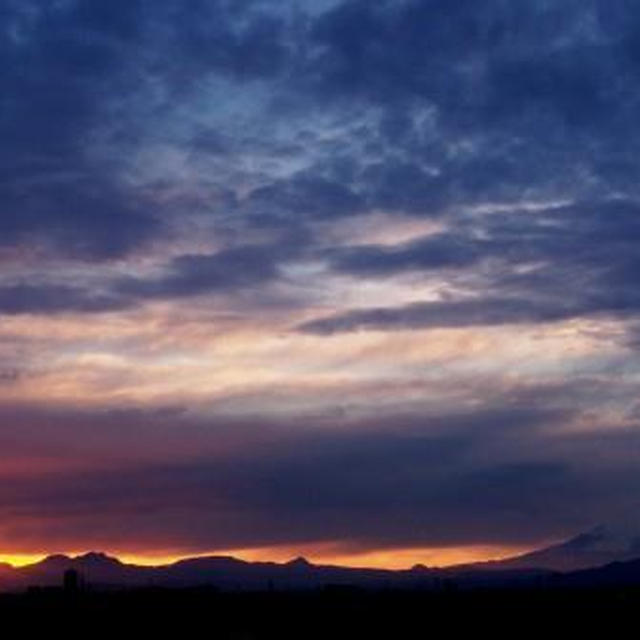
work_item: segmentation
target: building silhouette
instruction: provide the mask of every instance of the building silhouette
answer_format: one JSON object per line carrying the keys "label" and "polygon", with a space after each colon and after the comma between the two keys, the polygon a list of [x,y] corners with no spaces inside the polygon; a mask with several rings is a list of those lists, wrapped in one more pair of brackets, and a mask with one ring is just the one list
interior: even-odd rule
{"label": "building silhouette", "polygon": [[80,589],[81,582],[80,575],[78,571],[72,568],[65,570],[63,576],[63,589],[66,594],[76,594]]}

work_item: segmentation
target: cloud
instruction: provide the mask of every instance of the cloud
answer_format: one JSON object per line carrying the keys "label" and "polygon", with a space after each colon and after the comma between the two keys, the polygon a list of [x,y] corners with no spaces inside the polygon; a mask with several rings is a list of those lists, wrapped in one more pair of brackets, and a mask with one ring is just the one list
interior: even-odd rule
{"label": "cloud", "polygon": [[341,183],[310,172],[302,172],[291,177],[254,190],[250,195],[249,206],[261,214],[273,215],[274,217],[307,215],[313,218],[328,219],[356,214],[362,211],[365,205],[359,195],[348,186]]}
{"label": "cloud", "polygon": [[[340,541],[367,549],[408,545],[434,546],[484,543],[530,543],[553,533],[587,525],[593,513],[614,517],[635,500],[627,488],[638,474],[631,452],[637,439],[633,432],[577,434],[556,432],[575,412],[525,404],[508,408],[497,406],[473,413],[453,412],[431,416],[396,416],[395,431],[373,417],[352,428],[292,430],[283,425],[246,424],[240,431],[215,421],[194,421],[187,413],[71,415],[72,429],[61,414],[43,430],[34,423],[20,439],[24,444],[38,432],[42,435],[36,450],[40,457],[68,440],[72,443],[79,427],[97,429],[95,437],[72,445],[88,465],[83,469],[62,468],[15,476],[0,490],[0,510],[4,515],[0,535],[3,543],[26,549],[44,543],[60,549],[98,545],[142,550],[165,549],[200,551],[248,546]],[[112,438],[102,435],[110,424],[127,444],[129,455],[118,462]],[[15,459],[34,449],[10,444]],[[29,426],[34,419],[22,410],[22,422]],[[605,458],[595,453],[607,450]]]}
{"label": "cloud", "polygon": [[209,254],[181,255],[171,260],[166,269],[166,274],[156,278],[144,278],[129,277],[119,280],[112,285],[118,295],[130,297],[132,303],[155,298],[178,298],[216,292],[233,293],[243,289],[261,287],[278,279],[280,264],[295,257],[304,246],[305,238],[292,232],[271,243],[238,245]]}
{"label": "cloud", "polygon": [[49,314],[63,312],[91,313],[121,310],[128,307],[128,303],[125,299],[109,294],[101,294],[73,286],[38,284],[18,284],[12,285],[0,286],[0,313],[9,315],[20,314]]}
{"label": "cloud", "polygon": [[0,166],[5,177],[0,187],[3,210],[0,223],[0,246],[21,245],[84,260],[103,260],[125,255],[159,233],[160,226],[150,213],[136,204],[137,197],[130,193],[105,164],[90,153],[92,132],[106,115],[105,107],[114,91],[122,90],[122,66],[126,59],[126,42],[135,36],[136,3],[115,2],[110,10],[89,10],[80,3],[69,3],[65,6],[36,2],[8,3],[0,43],[4,63],[0,78],[7,100],[3,101],[0,131],[4,142],[0,155]]}
{"label": "cloud", "polygon": [[577,314],[577,309],[568,309],[562,310],[544,307],[525,299],[509,298],[481,298],[481,299],[450,302],[416,303],[394,308],[385,307],[352,311],[306,322],[298,328],[304,332],[326,335],[338,332],[366,329],[385,330],[420,328],[449,328],[544,322],[564,319]]}
{"label": "cloud", "polygon": [[442,269],[459,269],[449,280],[464,294],[433,302],[418,302],[398,307],[382,307],[351,310],[306,322],[300,329],[313,333],[330,333],[360,329],[384,329],[487,326],[527,323],[535,324],[595,315],[634,318],[640,310],[640,297],[635,294],[632,284],[640,267],[632,239],[638,218],[638,205],[622,199],[603,202],[550,207],[529,215],[520,210],[491,214],[470,224],[465,221],[455,230],[392,248],[369,246],[348,248],[337,253],[332,262],[336,270],[358,277],[390,276],[404,272],[430,272],[437,268]]}
{"label": "cloud", "polygon": [[[625,81],[634,73],[633,29],[616,16],[633,14],[629,7],[610,16],[597,2],[532,8],[493,2],[481,9],[468,1],[446,9],[442,2],[330,3],[296,10],[293,4],[250,2],[237,9],[225,2],[194,2],[187,11],[176,1],[136,2],[116,2],[108,9],[88,8],[81,1],[52,6],[37,2],[7,5],[2,48],[8,62],[1,78],[7,96],[1,165],[15,178],[5,189],[4,244],[33,243],[83,259],[106,259],[130,254],[161,232],[157,214],[170,219],[186,216],[187,201],[168,207],[146,196],[128,167],[144,149],[161,143],[186,158],[188,174],[207,174],[207,189],[250,187],[243,212],[278,221],[284,226],[299,217],[332,218],[384,208],[431,216],[478,199],[515,198],[524,190],[589,192],[589,186],[633,189],[631,163],[637,142],[624,125],[632,117],[633,91]],[[288,159],[253,169],[243,160],[248,152],[274,159],[287,148]],[[229,111],[224,101],[211,103],[224,85],[240,108]],[[214,149],[197,144],[203,130],[226,142]],[[170,182],[177,186],[184,174],[167,169]],[[251,114],[249,126],[239,125],[244,110]],[[233,184],[226,184],[222,171],[234,174]]]}
{"label": "cloud", "polygon": [[131,202],[131,197],[110,187],[100,187],[100,178],[94,176],[58,181],[46,179],[31,185],[18,184],[5,188],[4,201],[5,213],[0,222],[1,244],[5,247],[26,246],[44,254],[63,255],[85,261],[97,261],[117,258],[138,249],[152,239],[159,238],[162,230],[160,223]]}
{"label": "cloud", "polygon": [[[6,545],[126,544],[133,527],[143,547],[167,545],[192,549],[350,538],[363,546],[535,540],[630,507],[638,478],[631,452],[637,449],[633,420],[628,391],[619,378],[637,367],[622,348],[613,368],[591,343],[578,364],[598,368],[605,384],[577,393],[571,359],[534,358],[515,373],[553,381],[521,407],[501,391],[519,355],[516,331],[509,333],[511,357],[491,353],[493,378],[468,394],[474,413],[447,396],[428,408],[421,387],[399,398],[407,376],[436,378],[440,389],[457,387],[457,371],[487,371],[486,328],[581,319],[614,321],[619,346],[637,343],[640,216],[638,180],[639,8],[632,2],[568,0],[558,3],[458,0],[337,0],[298,2],[205,0],[116,0],[106,3],[7,0],[0,8],[0,139],[0,260],[0,314],[31,315],[11,362],[37,352],[53,371],[16,380],[35,406],[0,415],[6,480],[0,491],[0,540]],[[98,404],[137,395],[131,390],[146,374],[151,379],[139,397],[159,411],[168,389],[177,397],[191,380],[202,381],[219,355],[223,363],[204,391],[235,385],[224,398],[207,398],[215,411],[227,403],[244,424],[221,418],[196,419],[187,412],[57,413],[45,399],[66,397],[77,389],[93,390],[82,402]],[[433,371],[418,355],[402,360],[420,337],[406,329],[474,327],[475,351],[461,338]],[[396,219],[436,223],[436,232],[395,242],[360,245],[349,230],[382,218],[390,225]],[[238,296],[252,327],[225,352],[218,341],[204,354],[197,349],[210,333],[210,314],[237,314]],[[386,342],[351,343],[324,362],[311,351],[332,341],[304,336],[372,329],[399,332],[397,352]],[[336,407],[337,386],[373,378],[354,404],[365,416],[354,429],[351,407]],[[91,335],[76,330],[84,315],[54,335],[54,314],[93,314]],[[289,417],[302,405],[300,415],[286,424],[247,416],[268,413],[280,401]],[[276,294],[285,299],[275,328],[266,314]],[[196,297],[204,320],[186,316],[186,298]],[[168,377],[193,365],[198,375],[168,382]],[[582,421],[594,431],[569,434],[563,427]],[[97,373],[90,359],[119,364]],[[572,347],[558,329],[553,344]],[[11,388],[13,363],[0,383]],[[260,388],[268,380],[271,405]],[[175,329],[189,321],[188,337]]]}
{"label": "cloud", "polygon": [[280,267],[288,261],[294,259],[303,251],[308,240],[305,235],[292,232],[279,237],[271,243],[237,245],[211,253],[179,255],[159,267],[160,275],[143,277],[137,276],[114,277],[97,275],[92,286],[59,284],[50,278],[36,284],[22,282],[0,285],[0,314],[47,314],[63,312],[98,313],[123,310],[137,307],[150,300],[170,300],[207,294],[237,295],[247,290],[262,288],[277,281],[280,276]]}
{"label": "cloud", "polygon": [[459,235],[443,233],[401,245],[390,247],[370,245],[343,248],[329,254],[331,265],[334,270],[356,276],[372,277],[378,275],[390,275],[396,273],[466,267],[478,262],[483,253],[481,243],[463,237]]}

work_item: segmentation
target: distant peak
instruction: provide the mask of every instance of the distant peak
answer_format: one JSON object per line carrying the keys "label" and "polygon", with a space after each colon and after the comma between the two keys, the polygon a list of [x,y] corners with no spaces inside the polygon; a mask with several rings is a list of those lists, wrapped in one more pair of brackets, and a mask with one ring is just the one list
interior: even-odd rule
{"label": "distant peak", "polygon": [[73,561],[69,556],[62,554],[52,554],[39,561],[24,566],[24,568],[27,572],[42,569],[49,571],[61,571],[70,567]]}
{"label": "distant peak", "polygon": [[228,566],[235,566],[249,564],[245,561],[228,555],[213,555],[209,556],[195,556],[178,560],[169,566],[217,566],[221,567]]}
{"label": "distant peak", "polygon": [[69,562],[72,560],[69,556],[62,554],[51,554],[43,559],[43,560],[35,564],[52,564],[65,562]]}
{"label": "distant peak", "polygon": [[603,525],[599,525],[585,532],[583,532],[564,542],[559,545],[566,548],[581,549],[588,548],[606,539],[609,533],[607,527]]}
{"label": "distant peak", "polygon": [[84,554],[75,557],[74,560],[84,563],[99,564],[122,564],[117,558],[113,557],[101,552],[90,551]]}
{"label": "distant peak", "polygon": [[313,565],[305,558],[300,556],[286,563],[287,566],[292,567],[312,567]]}

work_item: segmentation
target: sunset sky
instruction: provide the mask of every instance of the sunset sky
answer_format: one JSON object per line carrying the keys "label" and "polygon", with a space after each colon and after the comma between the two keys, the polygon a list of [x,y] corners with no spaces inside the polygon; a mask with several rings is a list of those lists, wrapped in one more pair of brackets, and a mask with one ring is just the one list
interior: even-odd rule
{"label": "sunset sky", "polygon": [[48,553],[96,549],[144,562],[211,553],[234,553],[246,558],[283,560],[302,554],[314,560],[396,567],[499,557],[565,538],[601,523],[633,521],[640,504],[640,3],[622,0],[3,0],[0,14],[0,557],[21,563]]}

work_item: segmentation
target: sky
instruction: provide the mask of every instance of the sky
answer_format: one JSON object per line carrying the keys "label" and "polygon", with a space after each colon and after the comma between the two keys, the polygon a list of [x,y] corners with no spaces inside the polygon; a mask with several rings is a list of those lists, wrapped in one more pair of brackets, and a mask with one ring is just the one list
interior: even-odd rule
{"label": "sky", "polygon": [[640,128],[640,5],[630,0],[189,0],[3,0],[0,17],[0,557],[24,560],[48,553],[98,549],[141,561],[230,552],[252,559],[286,559],[302,553],[314,560],[396,567],[500,557],[564,538],[599,524],[632,520],[640,505],[640,289]]}

